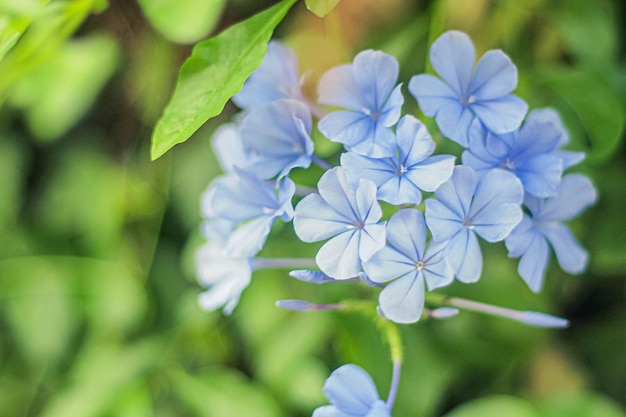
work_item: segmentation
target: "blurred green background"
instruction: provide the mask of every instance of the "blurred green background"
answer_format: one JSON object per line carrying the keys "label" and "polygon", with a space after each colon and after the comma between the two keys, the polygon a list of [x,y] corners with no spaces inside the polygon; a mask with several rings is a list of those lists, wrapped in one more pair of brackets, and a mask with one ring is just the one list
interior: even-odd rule
{"label": "blurred green background", "polygon": [[[231,318],[198,309],[193,257],[200,238],[199,195],[219,170],[210,149],[211,132],[237,112],[233,106],[156,162],[149,162],[150,134],[172,91],[179,68],[193,44],[270,5],[271,1],[141,0],[0,0],[0,409],[0,417],[306,416],[326,401],[320,389],[329,373],[342,363],[358,363],[372,374],[384,398],[392,375],[387,350],[373,324],[361,317],[335,313],[296,314],[273,307],[276,299],[301,298],[321,302],[376,295],[369,289],[345,285],[316,287],[292,280],[285,272],[258,272]],[[428,44],[449,27],[469,32],[480,53],[495,48],[505,49],[520,69],[519,94],[534,108],[553,105],[561,114],[572,136],[570,149],[587,151],[588,159],[574,170],[590,175],[600,192],[599,202],[571,225],[591,256],[588,272],[575,278],[560,271],[553,259],[542,294],[532,294],[516,273],[516,261],[508,259],[503,245],[485,247],[485,272],[478,285],[453,285],[446,292],[507,307],[548,312],[567,317],[573,324],[565,331],[538,330],[500,319],[465,313],[450,320],[402,326],[406,359],[394,416],[618,417],[626,415],[626,214],[624,128],[626,109],[626,4],[621,0],[440,0],[344,0],[322,20],[297,3],[275,33],[298,53],[307,91],[313,96],[317,77],[328,67],[348,61],[361,49],[376,48],[399,57],[402,82],[424,69]],[[312,256],[316,249],[297,241],[290,227],[277,225],[263,254],[270,256]],[[313,185],[320,173],[314,171],[298,178]],[[416,113],[416,103],[406,94],[405,110]],[[332,160],[336,147],[321,149]]]}

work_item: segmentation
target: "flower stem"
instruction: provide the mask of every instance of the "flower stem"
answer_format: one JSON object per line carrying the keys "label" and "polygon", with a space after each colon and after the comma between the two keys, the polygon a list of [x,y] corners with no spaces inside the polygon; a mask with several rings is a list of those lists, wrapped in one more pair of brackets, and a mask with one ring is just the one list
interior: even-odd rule
{"label": "flower stem", "polygon": [[455,307],[461,309],[510,319],[532,326],[550,328],[564,328],[569,326],[569,320],[543,313],[531,311],[520,311],[460,298],[430,294],[426,297],[430,303]]}
{"label": "flower stem", "polygon": [[317,189],[310,187],[298,185],[296,185],[295,194],[299,196],[305,196],[310,194],[317,193]]}
{"label": "flower stem", "polygon": [[396,397],[399,385],[401,369],[402,364],[400,360],[395,360],[393,363],[393,369],[392,380],[388,398],[386,402],[387,408],[391,414]]}
{"label": "flower stem", "polygon": [[314,154],[311,157],[312,162],[324,169],[327,170],[329,170],[333,168],[330,164],[318,156]]}

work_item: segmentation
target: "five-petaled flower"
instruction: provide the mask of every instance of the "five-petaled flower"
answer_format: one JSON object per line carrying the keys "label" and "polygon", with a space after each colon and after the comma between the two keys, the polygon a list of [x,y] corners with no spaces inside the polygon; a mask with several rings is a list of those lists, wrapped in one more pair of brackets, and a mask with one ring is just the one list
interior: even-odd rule
{"label": "five-petaled flower", "polygon": [[326,396],[332,404],[319,407],[314,411],[312,417],[390,417],[390,412],[385,402],[380,399],[375,385],[372,379],[368,373],[357,365],[351,364],[346,364],[333,371],[326,381],[323,389]]}
{"label": "five-petaled flower", "polygon": [[370,180],[361,180],[355,189],[350,186],[341,167],[335,167],[324,174],[318,183],[318,193],[310,194],[300,201],[296,207],[294,218],[294,228],[297,235],[303,242],[314,242],[333,237],[321,247],[315,258],[318,265],[324,273],[335,279],[348,279],[357,276],[361,269],[362,262],[367,260],[385,245],[385,222],[379,222],[382,216],[382,211],[376,199],[376,185]]}
{"label": "five-petaled flower", "polygon": [[435,145],[424,125],[412,116],[406,115],[398,123],[394,138],[397,149],[393,156],[381,158],[373,158],[352,152],[344,153],[341,157],[341,164],[344,168],[347,178],[354,183],[361,178],[372,180],[378,186],[378,199],[397,205],[402,204],[420,204],[422,198],[421,190],[431,192],[435,190],[452,175],[455,157],[450,155],[441,155],[431,156],[435,149]]}
{"label": "five-petaled flower", "polygon": [[393,215],[387,225],[387,245],[362,265],[367,275],[372,281],[381,283],[394,280],[382,290],[379,296],[379,305],[385,317],[399,323],[412,323],[418,321],[421,315],[424,304],[424,287],[426,283],[430,290],[449,284],[454,279],[454,273],[443,257],[445,243],[433,243],[426,249],[426,241],[427,229],[422,212],[415,209],[404,209]]}
{"label": "five-petaled flower", "polygon": [[497,134],[511,132],[519,127],[528,109],[527,104],[517,96],[510,94],[517,86],[517,69],[508,56],[499,50],[491,50],[485,53],[474,68],[475,58],[475,51],[472,41],[466,34],[456,31],[449,31],[440,36],[432,45],[430,51],[430,62],[442,79],[426,74],[414,76],[409,83],[409,91],[416,98],[423,113],[430,117],[435,117],[437,124],[444,135],[467,148],[469,128],[475,120],[481,123],[489,130]]}
{"label": "five-petaled flower", "polygon": [[521,222],[506,239],[505,243],[511,257],[521,257],[518,267],[518,272],[532,291],[537,292],[541,289],[550,254],[549,245],[553,248],[560,267],[565,271],[572,274],[581,273],[586,268],[588,255],[575,238],[567,226],[561,223],[578,215],[589,206],[595,203],[597,196],[596,190],[588,178],[579,174],[571,174],[564,176],[557,193],[554,197],[546,198],[537,198],[529,195],[525,197],[524,203],[529,210],[529,214],[525,214]]}
{"label": "five-petaled flower", "polygon": [[393,133],[390,128],[398,121],[403,101],[400,85],[396,86],[400,66],[395,58],[380,51],[367,50],[357,54],[352,64],[346,64],[330,69],[320,79],[318,89],[318,102],[325,105],[340,107],[344,109],[332,112],[321,119],[318,126],[320,132],[333,141],[341,143],[349,150],[364,155],[375,157],[393,156],[396,149]]}
{"label": "five-petaled flower", "polygon": [[457,166],[450,180],[441,185],[435,193],[436,199],[427,199],[425,217],[434,241],[447,241],[446,258],[460,281],[467,283],[477,281],[480,277],[482,269],[482,256],[476,235],[480,236],[488,242],[502,241],[522,219],[521,203],[524,195],[520,180],[509,172],[501,169],[493,169],[479,179],[471,167]]}

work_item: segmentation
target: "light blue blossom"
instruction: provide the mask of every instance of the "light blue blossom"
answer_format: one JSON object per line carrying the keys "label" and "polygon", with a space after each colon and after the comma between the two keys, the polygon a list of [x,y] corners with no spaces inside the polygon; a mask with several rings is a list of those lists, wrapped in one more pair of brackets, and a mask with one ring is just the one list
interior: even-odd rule
{"label": "light blue blossom", "polygon": [[380,283],[391,281],[381,292],[379,296],[379,305],[385,317],[399,323],[412,323],[418,321],[421,316],[424,303],[424,285],[428,285],[429,291],[453,282],[454,273],[443,257],[445,243],[432,243],[426,250],[426,240],[427,228],[422,213],[415,209],[404,209],[393,215],[387,225],[387,245],[363,264],[364,271],[372,281]]}
{"label": "light blue blossom", "polygon": [[306,168],[310,166],[313,149],[313,143],[309,135],[311,130],[312,124],[311,116],[308,108],[305,104],[291,99],[283,99],[253,108],[245,117],[242,122],[240,134],[244,152],[249,155],[254,155],[244,167],[265,180],[276,176],[280,179],[288,174],[290,170],[296,167]]}
{"label": "light blue blossom", "polygon": [[381,158],[373,158],[357,154],[353,152],[344,153],[341,157],[341,164],[350,182],[355,183],[361,178],[372,180],[378,188],[377,198],[395,205],[404,204],[420,204],[422,197],[420,190],[432,192],[452,175],[455,157],[448,155],[431,156],[435,148],[435,144],[424,125],[412,116],[406,115],[399,122],[396,129],[394,141],[397,149],[393,156]]}
{"label": "light blue blossom", "polygon": [[200,283],[209,289],[199,295],[199,305],[208,312],[223,307],[224,314],[230,314],[238,303],[242,292],[247,288],[251,280],[252,268],[251,257],[231,253],[222,246],[211,241],[201,246],[196,253],[196,269]]}
{"label": "light blue blossom", "polygon": [[291,98],[299,100],[303,99],[302,95],[297,58],[292,50],[275,41],[270,41],[268,45],[268,50],[258,69],[250,76],[239,93],[232,97],[232,100],[241,108],[245,110],[277,100],[287,98]]}
{"label": "light blue blossom", "polygon": [[531,111],[528,116],[523,126],[517,131],[498,136],[487,131],[480,124],[473,126],[470,132],[469,149],[463,153],[463,164],[471,166],[480,174],[484,173],[493,168],[502,168],[510,171],[520,179],[526,192],[537,197],[547,197],[555,194],[561,181],[563,170],[570,165],[583,159],[583,153],[560,150],[559,148],[566,134],[559,123],[547,117],[546,113],[542,111]]}
{"label": "light blue blossom", "polygon": [[403,101],[400,85],[396,86],[399,69],[397,59],[380,51],[367,50],[357,54],[352,64],[346,64],[330,69],[320,79],[318,88],[319,104],[340,107],[344,109],[330,113],[321,119],[318,126],[319,130],[332,141],[342,143],[348,150],[372,157],[392,156],[395,151],[395,141],[390,127],[398,121]]}
{"label": "light blue blossom", "polygon": [[323,389],[331,404],[319,407],[314,411],[312,417],[390,417],[390,413],[385,402],[380,399],[375,385],[372,379],[368,373],[357,365],[352,364],[348,364],[340,367],[333,372],[327,379]]}
{"label": "light blue blossom", "polygon": [[548,264],[551,246],[555,253],[558,262],[561,268],[568,273],[575,274],[583,272],[587,266],[588,254],[577,241],[567,226],[562,223],[575,217],[597,200],[597,193],[591,181],[585,176],[578,174],[570,174],[563,177],[556,196],[548,198],[538,198],[527,195],[524,202],[529,212],[505,240],[510,257],[521,257],[518,267],[518,272],[532,291],[537,292],[541,289]]}
{"label": "light blue blossom", "polygon": [[361,269],[362,262],[368,260],[371,256],[385,245],[385,223],[378,223],[382,215],[382,211],[376,199],[376,185],[368,180],[361,180],[356,188],[350,186],[341,167],[335,167],[324,174],[318,183],[319,194],[315,193],[306,196],[296,206],[294,220],[294,228],[297,235],[303,242],[314,242],[333,237],[319,249],[315,259],[318,266],[327,275],[336,279],[347,279],[355,277]]}
{"label": "light blue blossom", "polygon": [[409,82],[409,91],[416,98],[423,113],[430,117],[434,117],[443,135],[466,147],[468,143],[468,132],[471,124],[477,119],[489,130],[497,134],[511,132],[519,127],[528,109],[527,104],[517,96],[510,94],[517,86],[517,69],[508,56],[499,50],[491,50],[485,53],[474,68],[475,58],[475,50],[471,40],[466,34],[456,31],[449,31],[440,36],[432,45],[430,51],[430,63],[442,79],[426,74],[414,76]]}
{"label": "light blue blossom", "polygon": [[[265,242],[270,231],[271,226],[277,218],[281,218],[285,221],[290,221],[294,215],[291,200],[295,191],[295,183],[286,177],[274,187],[250,173],[235,166],[234,173],[223,176],[215,180],[209,187],[203,199],[203,212],[210,215],[209,219],[219,219],[223,226],[227,222],[233,225],[233,229],[226,239],[226,248],[229,252],[247,256],[257,253]],[[226,226],[219,230],[227,230]]]}
{"label": "light blue blossom", "polygon": [[472,168],[464,166],[457,166],[450,180],[441,185],[435,193],[436,199],[427,199],[425,217],[434,241],[447,242],[445,256],[460,281],[467,283],[478,281],[482,270],[482,256],[476,234],[491,243],[503,240],[522,219],[521,205],[524,193],[520,180],[508,171],[494,168],[479,179]]}
{"label": "light blue blossom", "polygon": [[218,163],[223,172],[233,172],[235,166],[243,168],[248,164],[252,156],[246,154],[243,145],[240,134],[240,126],[235,123],[230,123],[219,126],[215,131],[211,140],[212,147]]}

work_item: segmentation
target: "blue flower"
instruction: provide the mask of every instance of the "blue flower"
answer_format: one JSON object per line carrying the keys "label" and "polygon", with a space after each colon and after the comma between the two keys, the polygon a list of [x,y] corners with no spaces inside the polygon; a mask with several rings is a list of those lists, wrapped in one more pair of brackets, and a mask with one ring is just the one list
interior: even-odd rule
{"label": "blue flower", "polygon": [[387,225],[387,245],[363,264],[364,271],[372,281],[381,283],[393,280],[393,282],[386,286],[379,295],[379,305],[385,317],[399,323],[412,323],[418,321],[421,315],[424,304],[424,284],[428,284],[429,291],[448,284],[454,279],[454,273],[446,262],[443,256],[445,245],[441,243],[431,244],[426,250],[426,240],[427,228],[422,213],[415,209],[404,209],[393,215]]}
{"label": "blue flower", "polygon": [[416,98],[423,113],[428,116],[434,117],[443,135],[466,147],[468,143],[468,130],[476,118],[489,130],[497,134],[511,132],[519,127],[527,111],[528,105],[517,96],[510,94],[517,86],[517,69],[508,56],[499,50],[490,50],[483,55],[474,69],[475,57],[475,50],[471,40],[466,34],[456,31],[449,31],[440,36],[432,45],[430,51],[430,62],[437,73],[441,76],[442,80],[433,76],[424,74],[415,76],[410,80],[409,91]]}
{"label": "blue flower", "polygon": [[312,417],[390,417],[390,413],[385,402],[380,399],[375,385],[372,379],[368,373],[357,365],[352,364],[348,364],[340,367],[333,372],[326,381],[323,390],[332,405],[328,405],[319,407],[313,413]]}
{"label": "blue flower", "polygon": [[445,256],[460,281],[467,283],[478,281],[482,270],[482,256],[476,235],[477,234],[490,243],[503,240],[522,219],[521,205],[524,193],[521,183],[513,174],[501,169],[493,169],[479,179],[472,168],[464,166],[457,166],[450,180],[441,185],[435,193],[436,199],[426,199],[426,222],[432,234],[433,240],[438,242],[447,241]]}
{"label": "blue flower", "polygon": [[303,242],[314,242],[333,237],[322,246],[316,256],[316,263],[325,274],[336,279],[347,279],[355,277],[361,269],[361,263],[369,258],[385,245],[385,223],[378,223],[382,215],[382,211],[376,199],[376,185],[368,180],[361,180],[355,190],[350,186],[341,167],[335,167],[324,174],[318,183],[319,194],[311,194],[303,198],[296,206],[294,220],[294,228],[297,235]]}
{"label": "blue flower", "polygon": [[286,178],[278,182],[276,188],[252,174],[239,168],[235,167],[233,174],[229,174],[215,180],[209,187],[203,199],[204,212],[210,215],[209,219],[219,219],[223,223],[229,222],[233,225],[233,229],[226,239],[226,249],[231,253],[235,253],[244,256],[253,256],[261,249],[270,231],[271,226],[277,218],[281,218],[285,221],[290,221],[294,215],[291,200],[295,191],[295,185],[290,179]]}
{"label": "blue flower", "polygon": [[378,199],[397,205],[402,204],[419,204],[422,198],[420,190],[431,192],[436,189],[452,175],[455,157],[447,155],[430,156],[435,148],[435,144],[428,133],[424,125],[412,116],[406,115],[398,123],[394,140],[397,150],[394,156],[382,158],[372,158],[351,152],[341,155],[341,164],[344,168],[347,178],[352,182],[356,182],[361,178],[369,179],[375,183],[378,188]]}
{"label": "blue flower", "polygon": [[253,108],[242,121],[240,135],[245,154],[254,155],[245,166],[245,169],[251,171],[261,178],[268,179],[276,176],[280,179],[288,174],[290,170],[296,167],[306,168],[310,165],[313,152],[313,143],[309,135],[311,130],[312,122],[308,107],[302,103],[291,99],[283,99]]}
{"label": "blue flower", "polygon": [[268,50],[258,69],[250,76],[239,93],[232,97],[232,100],[241,108],[245,110],[280,99],[289,98],[303,100],[302,96],[299,75],[298,62],[296,57],[292,50],[282,45],[276,41],[270,41],[268,45]]}
{"label": "blue flower", "polygon": [[517,131],[498,136],[487,131],[480,125],[473,126],[470,132],[469,149],[463,153],[463,164],[471,166],[480,174],[484,173],[493,168],[502,168],[510,171],[520,179],[526,192],[537,197],[548,197],[555,194],[561,181],[563,170],[571,165],[583,159],[584,153],[564,151],[559,149],[566,134],[561,124],[547,117],[549,114],[542,110],[538,110],[530,112],[523,126]]}
{"label": "blue flower", "polygon": [[585,176],[578,174],[571,174],[563,177],[556,196],[548,198],[538,198],[527,195],[524,202],[529,211],[520,223],[504,241],[511,257],[521,257],[517,270],[532,291],[537,292],[541,289],[550,254],[550,245],[554,251],[558,262],[563,271],[573,274],[581,273],[586,268],[588,257],[587,253],[576,240],[570,230],[562,222],[572,219],[597,200],[597,193],[591,181]]}
{"label": "blue flower", "polygon": [[399,69],[397,59],[380,51],[367,50],[358,54],[352,64],[346,64],[330,69],[320,79],[318,89],[319,103],[346,109],[330,113],[321,119],[318,126],[319,130],[332,141],[342,143],[348,150],[372,157],[392,156],[395,151],[395,141],[390,127],[398,121],[403,101],[400,85],[396,86]]}
{"label": "blue flower", "polygon": [[218,244],[207,242],[196,251],[196,269],[200,283],[204,286],[210,288],[199,295],[199,305],[208,312],[223,307],[224,314],[230,314],[237,305],[242,292],[249,285],[252,273],[252,261],[250,257],[231,253]]}
{"label": "blue flower", "polygon": [[244,150],[240,134],[240,126],[235,123],[229,123],[220,126],[215,131],[212,137],[212,147],[218,163],[224,172],[233,172],[235,166],[242,168],[248,164],[251,158]]}

